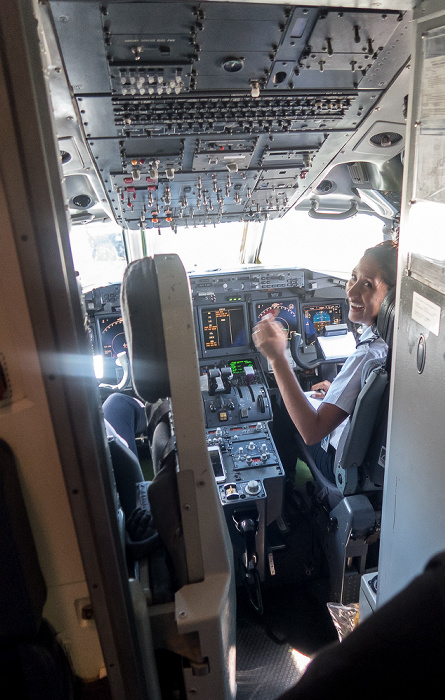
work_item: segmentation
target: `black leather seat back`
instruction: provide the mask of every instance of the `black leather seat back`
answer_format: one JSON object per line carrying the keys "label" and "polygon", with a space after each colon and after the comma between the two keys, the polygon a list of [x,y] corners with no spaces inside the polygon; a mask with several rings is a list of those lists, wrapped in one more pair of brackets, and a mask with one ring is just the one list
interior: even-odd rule
{"label": "black leather seat back", "polygon": [[142,400],[154,404],[161,398],[171,396],[159,293],[154,258],[144,258],[129,265],[125,273],[121,291],[121,301],[125,334],[132,373],[132,380],[135,391]]}

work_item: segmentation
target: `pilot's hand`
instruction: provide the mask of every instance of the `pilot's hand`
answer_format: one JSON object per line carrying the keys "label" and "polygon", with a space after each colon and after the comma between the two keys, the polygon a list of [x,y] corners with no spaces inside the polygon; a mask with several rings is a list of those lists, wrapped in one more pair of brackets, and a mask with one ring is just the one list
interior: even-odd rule
{"label": "pilot's hand", "polygon": [[273,316],[268,314],[256,325],[253,331],[252,336],[253,341],[257,349],[271,362],[276,359],[285,355],[288,347],[287,331],[279,321],[275,321]]}
{"label": "pilot's hand", "polygon": [[311,398],[318,398],[323,399],[325,396],[331,384],[328,380],[324,380],[311,386],[311,390],[316,393],[311,394]]}

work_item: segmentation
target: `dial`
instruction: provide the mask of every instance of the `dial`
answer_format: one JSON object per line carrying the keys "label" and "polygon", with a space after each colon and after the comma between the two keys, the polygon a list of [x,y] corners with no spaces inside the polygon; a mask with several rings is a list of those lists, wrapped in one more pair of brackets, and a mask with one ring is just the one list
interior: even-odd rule
{"label": "dial", "polygon": [[296,308],[293,303],[285,304],[279,302],[275,302],[263,309],[263,304],[258,304],[257,310],[258,312],[258,320],[260,320],[269,314],[282,324],[286,331],[289,339],[291,331],[295,331],[297,328],[297,317]]}
{"label": "dial", "polygon": [[106,357],[115,358],[120,353],[127,350],[127,345],[125,337],[122,318],[120,317],[111,321],[107,318],[100,319],[102,346]]}

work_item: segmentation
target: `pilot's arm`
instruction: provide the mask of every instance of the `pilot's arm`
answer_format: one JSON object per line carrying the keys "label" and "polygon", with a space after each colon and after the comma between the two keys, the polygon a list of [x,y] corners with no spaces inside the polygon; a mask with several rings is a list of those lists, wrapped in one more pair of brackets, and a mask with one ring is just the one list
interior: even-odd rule
{"label": "pilot's arm", "polygon": [[253,333],[253,339],[256,347],[269,361],[286,407],[291,418],[307,445],[311,445],[320,441],[342,423],[348,415],[344,410],[333,404],[322,402],[317,410],[308,402],[294,373],[290,366],[286,355],[287,347],[287,336],[281,324],[270,317],[266,317],[255,326]]}

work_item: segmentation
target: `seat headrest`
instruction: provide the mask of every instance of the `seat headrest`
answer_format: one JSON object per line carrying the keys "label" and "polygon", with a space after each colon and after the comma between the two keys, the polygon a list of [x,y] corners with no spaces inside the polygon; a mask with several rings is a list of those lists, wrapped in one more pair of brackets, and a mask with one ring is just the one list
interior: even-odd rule
{"label": "seat headrest", "polygon": [[121,290],[121,305],[126,339],[134,389],[142,400],[153,403],[160,399],[170,396],[170,388],[158,284],[155,263],[153,258],[147,257],[130,263],[125,272]]}
{"label": "seat headrest", "polygon": [[376,323],[378,332],[389,347],[392,346],[394,322],[395,304],[395,287],[393,287],[387,293],[380,307]]}

